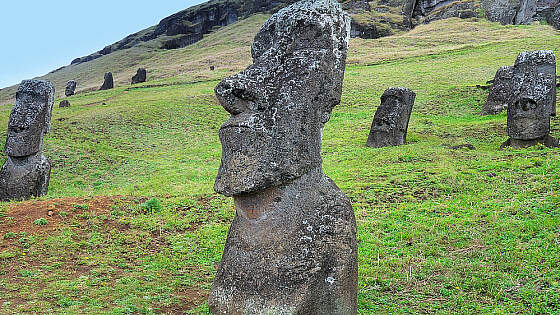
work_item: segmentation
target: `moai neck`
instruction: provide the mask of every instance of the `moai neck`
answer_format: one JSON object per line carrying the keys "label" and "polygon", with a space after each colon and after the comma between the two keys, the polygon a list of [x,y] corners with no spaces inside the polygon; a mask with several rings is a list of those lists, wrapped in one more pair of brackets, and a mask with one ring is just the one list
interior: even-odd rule
{"label": "moai neck", "polygon": [[[315,184],[320,182],[325,175],[321,166],[317,166],[302,176],[286,184],[271,187],[264,190],[248,194],[234,196],[234,203],[238,214],[247,220],[258,220],[266,217],[266,213],[282,207],[284,203],[293,201],[299,195],[295,195],[291,192],[303,192],[310,189],[309,183]],[[285,193],[289,190],[289,194]]]}

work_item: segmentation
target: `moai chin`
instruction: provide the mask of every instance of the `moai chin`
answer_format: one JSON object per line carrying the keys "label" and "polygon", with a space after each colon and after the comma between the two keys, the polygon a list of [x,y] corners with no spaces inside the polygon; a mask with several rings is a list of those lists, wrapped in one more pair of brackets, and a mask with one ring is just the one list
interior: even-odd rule
{"label": "moai chin", "polygon": [[49,161],[42,154],[43,137],[49,130],[54,98],[54,87],[50,82],[37,80],[26,80],[21,83],[16,94],[16,103],[10,115],[6,143],[4,151],[8,157],[0,172],[0,200],[4,201],[11,200],[23,200],[35,196],[41,196],[47,194],[51,168]]}
{"label": "moai chin", "polygon": [[369,147],[377,148],[389,146],[396,146],[406,144],[406,136],[410,117],[416,96],[414,92],[408,88],[388,88],[381,97],[381,104],[377,110],[374,117],[366,145]]}
{"label": "moai chin", "polygon": [[489,90],[489,95],[486,103],[482,111],[482,115],[493,115],[498,114],[508,107],[513,93],[512,83],[514,68],[511,66],[505,66],[498,69],[495,76],[494,81],[492,85]]}
{"label": "moai chin", "polygon": [[336,0],[303,0],[279,11],[267,21],[256,36],[252,48],[253,64],[237,75],[224,79],[216,88],[217,99],[232,116],[222,126],[219,133],[222,146],[222,161],[214,187],[217,192],[234,198],[236,214],[229,231],[224,251],[209,298],[210,310],[216,314],[357,314],[357,254],[355,217],[349,200],[322,171],[321,146],[322,129],[329,119],[332,109],[340,103],[350,29],[350,20]]}
{"label": "moai chin", "polygon": [[523,52],[518,55],[514,68],[513,83],[513,96],[508,107],[507,132],[510,138],[503,146],[525,147],[540,143],[550,146],[557,146],[557,141],[550,137],[550,117],[556,115],[556,65],[554,53],[550,51],[534,51],[532,52]]}

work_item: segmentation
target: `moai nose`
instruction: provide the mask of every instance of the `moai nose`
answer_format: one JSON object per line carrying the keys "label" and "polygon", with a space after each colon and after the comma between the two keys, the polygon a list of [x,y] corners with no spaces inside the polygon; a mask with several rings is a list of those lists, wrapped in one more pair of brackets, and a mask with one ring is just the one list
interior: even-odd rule
{"label": "moai nose", "polygon": [[226,111],[233,115],[237,115],[248,110],[252,109],[254,101],[256,98],[254,94],[250,90],[247,83],[235,77],[227,78],[220,82],[215,89],[216,95],[220,103]]}

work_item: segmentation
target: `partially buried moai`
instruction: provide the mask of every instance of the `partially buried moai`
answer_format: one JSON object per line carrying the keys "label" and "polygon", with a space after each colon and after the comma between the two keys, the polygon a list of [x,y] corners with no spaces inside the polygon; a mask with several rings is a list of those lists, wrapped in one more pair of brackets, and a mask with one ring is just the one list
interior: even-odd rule
{"label": "partially buried moai", "polygon": [[512,81],[513,77],[514,67],[510,66],[505,66],[498,69],[494,78],[492,85],[489,89],[489,95],[482,111],[482,115],[493,115],[498,114],[508,107],[512,97],[513,93]]}
{"label": "partially buried moai", "polygon": [[379,148],[381,147],[402,145],[406,143],[407,132],[409,121],[416,96],[414,92],[406,88],[395,88],[391,87],[386,90],[381,97],[381,103],[376,112],[371,127],[366,145],[369,147]]}
{"label": "partially buried moai", "polygon": [[558,141],[550,136],[550,117],[556,115],[556,64],[554,52],[546,51],[521,52],[518,56],[515,64],[512,84],[513,88],[513,95],[508,109],[507,126],[507,132],[510,138],[501,146],[526,147],[539,143],[552,147],[558,145]]}
{"label": "partially buried moai", "polygon": [[72,80],[69,80],[66,85],[65,92],[65,96],[69,97],[75,94],[75,92],[77,85],[76,81]]}
{"label": "partially buried moai", "polygon": [[102,86],[101,85],[100,90],[106,90],[111,89],[114,87],[113,76],[111,72],[107,72],[104,76],[104,82]]}
{"label": "partially buried moai", "polygon": [[26,80],[21,83],[16,94],[16,103],[11,113],[9,121],[6,144],[4,150],[7,156],[7,160],[0,171],[0,200],[4,201],[11,200],[23,200],[35,196],[42,196],[47,194],[51,168],[49,161],[42,153],[43,137],[49,130],[54,98],[54,87],[50,82],[37,80]]}
{"label": "partially buried moai", "polygon": [[357,314],[357,261],[356,222],[350,201],[322,171],[321,137],[324,124],[328,122],[332,109],[340,102],[349,38],[350,20],[336,0],[303,0],[279,11],[267,21],[256,36],[252,48],[253,64],[237,75],[224,79],[216,88],[217,99],[232,116],[220,128],[219,134],[222,145],[222,161],[214,187],[217,192],[234,198],[236,214],[229,231],[223,255],[209,297],[210,310],[216,314]]}

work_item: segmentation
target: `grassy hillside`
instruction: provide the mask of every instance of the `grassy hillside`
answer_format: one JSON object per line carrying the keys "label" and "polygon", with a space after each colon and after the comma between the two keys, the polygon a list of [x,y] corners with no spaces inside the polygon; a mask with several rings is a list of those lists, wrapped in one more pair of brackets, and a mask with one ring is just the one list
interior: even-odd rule
{"label": "grassy hillside", "polygon": [[[358,222],[359,256],[359,313],[556,313],[560,305],[560,150],[541,147],[523,150],[497,150],[506,138],[506,115],[478,116],[488,93],[473,87],[492,78],[498,66],[512,65],[519,51],[551,48],[559,55],[560,35],[545,25],[506,27],[482,21],[451,19],[417,27],[413,32],[376,40],[352,40],[341,105],[336,108],[324,131],[323,152],[325,172],[351,197]],[[0,313],[107,314],[207,314],[206,299],[234,212],[232,200],[215,194],[211,188],[220,162],[219,125],[229,117],[214,98],[213,89],[221,78],[249,64],[249,44],[264,16],[258,16],[215,33],[187,49],[155,54],[137,63],[148,66],[151,81],[136,87],[121,86],[109,91],[84,93],[69,98],[72,107],[54,109],[51,133],[45,139],[45,153],[54,163],[49,195],[34,201],[0,204]],[[388,86],[407,86],[417,93],[406,146],[375,149],[364,147],[381,94]],[[4,138],[11,105],[0,106],[0,139]],[[129,59],[124,57],[119,82],[135,71],[126,67]],[[477,150],[451,150],[449,146],[471,142]],[[552,135],[560,138],[560,119],[552,120]],[[217,64],[218,71],[208,72],[208,64]],[[67,79],[57,73],[59,83]]]}
{"label": "grassy hillside", "polygon": [[[153,80],[172,77],[179,75],[186,75],[190,78],[199,76],[203,78],[208,75],[209,66],[213,65],[219,70],[225,71],[240,68],[246,65],[250,56],[250,45],[255,34],[269,16],[261,14],[256,14],[238,23],[224,27],[218,32],[207,35],[199,42],[184,49],[170,50],[160,49],[164,37],[146,42],[125,50],[121,50],[85,63],[68,66],[58,71],[39,77],[54,83],[57,97],[63,97],[66,82],[70,80],[76,80],[78,84],[77,91],[79,93],[96,90],[102,85],[104,73],[109,71],[113,73],[115,85],[130,85],[131,78],[139,67],[145,67],[148,72],[148,80]],[[14,102],[17,86],[0,89],[0,104],[4,104]]]}

